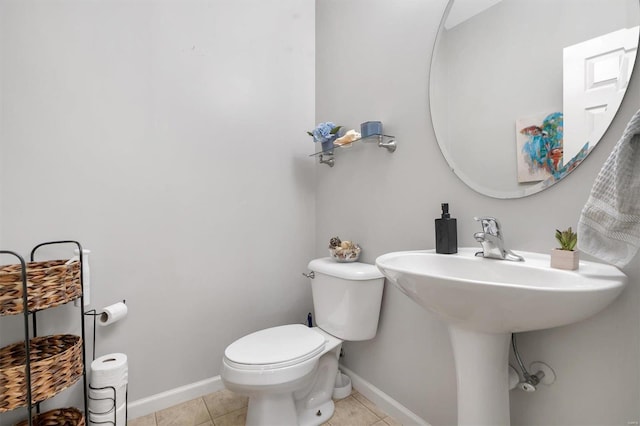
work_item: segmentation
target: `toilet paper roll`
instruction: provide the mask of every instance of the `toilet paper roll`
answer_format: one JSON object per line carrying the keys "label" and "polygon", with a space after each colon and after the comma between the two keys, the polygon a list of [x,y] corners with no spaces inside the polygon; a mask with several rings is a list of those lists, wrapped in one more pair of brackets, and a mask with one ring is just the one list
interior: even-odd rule
{"label": "toilet paper roll", "polygon": [[103,312],[100,316],[97,323],[101,326],[107,326],[112,324],[126,317],[128,309],[126,304],[119,302],[112,305],[103,308]]}
{"label": "toilet paper roll", "polygon": [[126,402],[127,383],[124,383],[118,386],[95,389],[92,384],[88,393],[89,400],[88,401],[88,408],[89,412],[97,415],[106,414],[112,411],[115,407],[119,407]]}
{"label": "toilet paper roll", "polygon": [[97,414],[89,413],[88,422],[90,426],[98,426],[113,425],[114,419],[115,419],[115,426],[126,426],[126,404],[124,404],[115,411],[115,418],[114,416],[114,410],[112,410],[108,413],[99,415]]}
{"label": "toilet paper roll", "polygon": [[128,383],[128,372],[127,355],[120,353],[115,353],[102,356],[92,362],[90,368],[91,372],[90,381],[91,387],[97,388],[109,386],[117,387],[122,385]]}

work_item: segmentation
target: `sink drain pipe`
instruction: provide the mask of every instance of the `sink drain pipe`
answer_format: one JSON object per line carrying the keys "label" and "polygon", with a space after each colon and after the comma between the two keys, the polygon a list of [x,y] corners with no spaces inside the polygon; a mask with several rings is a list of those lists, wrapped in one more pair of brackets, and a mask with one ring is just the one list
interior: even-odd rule
{"label": "sink drain pipe", "polygon": [[[552,384],[555,380],[555,374],[551,368],[544,363],[536,362],[532,363],[530,367],[541,368],[534,374],[530,374],[527,370],[522,361],[517,348],[515,333],[512,333],[512,347],[517,362],[522,372],[524,380],[518,384],[518,388],[527,392],[534,392],[537,388],[537,386],[542,380],[544,384]],[[545,373],[546,369],[550,374]],[[547,379],[543,381],[543,380],[547,375]]]}

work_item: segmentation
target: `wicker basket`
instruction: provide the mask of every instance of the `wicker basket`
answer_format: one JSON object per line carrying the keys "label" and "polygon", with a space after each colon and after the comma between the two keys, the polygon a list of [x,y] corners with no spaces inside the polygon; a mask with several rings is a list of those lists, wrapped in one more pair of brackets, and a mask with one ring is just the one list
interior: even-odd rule
{"label": "wicker basket", "polygon": [[[30,341],[30,355],[32,403],[37,403],[52,397],[76,382],[82,377],[83,372],[82,349],[82,339],[78,336],[66,334],[37,337]],[[25,369],[26,358],[24,342],[18,342],[0,349],[0,412],[8,411],[27,404],[26,388],[27,384]]]}
{"label": "wicker basket", "polygon": [[[80,265],[78,260],[66,266],[66,260],[51,260],[53,261],[35,262],[27,263],[28,311],[35,311],[57,306],[73,300],[81,296],[82,290],[80,279]],[[0,316],[18,314],[23,312],[23,287],[21,265],[17,264],[0,266]]]}
{"label": "wicker basket", "polygon": [[[57,409],[36,415],[32,419],[33,426],[84,426],[85,422],[83,414],[78,410],[72,407],[70,408]],[[28,426],[28,420],[24,420],[24,421],[17,423],[16,426]]]}

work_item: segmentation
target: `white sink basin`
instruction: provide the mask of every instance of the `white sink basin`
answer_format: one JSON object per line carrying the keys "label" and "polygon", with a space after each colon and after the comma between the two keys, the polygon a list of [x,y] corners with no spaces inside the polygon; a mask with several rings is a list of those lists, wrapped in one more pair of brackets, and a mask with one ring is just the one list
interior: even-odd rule
{"label": "white sink basin", "polygon": [[597,313],[613,301],[626,285],[627,277],[615,267],[598,263],[581,261],[578,271],[568,271],[549,268],[549,255],[516,251],[525,258],[524,263],[475,257],[478,248],[463,248],[455,255],[441,255],[431,251],[408,251],[385,254],[376,259],[376,264],[385,276],[410,298],[448,323],[467,329],[488,332],[517,332],[548,328],[574,323]]}
{"label": "white sink basin", "polygon": [[458,390],[458,425],[494,426],[510,424],[507,366],[511,333],[560,326],[580,321],[601,311],[620,294],[627,282],[627,276],[611,265],[581,261],[578,271],[567,271],[550,268],[550,255],[515,251],[525,258],[524,262],[489,259],[474,256],[480,248],[463,248],[455,255],[437,254],[433,251],[409,251],[389,253],[376,258],[376,264],[383,274],[406,295],[448,324],[455,359]]}

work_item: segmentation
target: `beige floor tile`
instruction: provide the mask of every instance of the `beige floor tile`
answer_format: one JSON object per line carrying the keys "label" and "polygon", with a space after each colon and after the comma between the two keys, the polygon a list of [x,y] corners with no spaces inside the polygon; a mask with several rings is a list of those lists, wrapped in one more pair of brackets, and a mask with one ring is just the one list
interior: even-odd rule
{"label": "beige floor tile", "polygon": [[353,387],[350,395],[350,396],[354,396],[360,393],[354,388]]}
{"label": "beige floor tile", "polygon": [[373,403],[361,394],[360,393],[356,393],[352,395],[355,399],[361,403],[370,410],[377,416],[381,419],[384,419],[388,415],[381,410]]}
{"label": "beige floor tile", "polygon": [[[185,403],[130,421],[128,426],[245,426],[248,398],[234,393],[225,389]],[[354,390],[349,397],[335,402],[336,408],[334,415],[322,426],[401,426],[400,423],[389,417],[361,394]]]}
{"label": "beige floor tile", "polygon": [[246,422],[247,407],[240,409],[224,415],[220,417],[214,418],[214,426],[244,426]]}
{"label": "beige floor tile", "polygon": [[196,426],[205,423],[211,419],[208,412],[205,404],[203,398],[199,398],[156,412],[156,418],[157,426]]}
{"label": "beige floor tile", "polygon": [[211,417],[213,419],[247,406],[248,402],[248,397],[239,395],[226,389],[212,393],[203,397]]}
{"label": "beige floor tile", "polygon": [[333,416],[328,422],[333,426],[369,426],[377,422],[381,419],[363,405],[352,396],[350,396],[335,403],[336,408]]}
{"label": "beige floor tile", "polygon": [[130,420],[128,420],[127,425],[130,426],[156,426],[156,422],[155,415],[154,413],[148,415],[134,419]]}
{"label": "beige floor tile", "polygon": [[384,423],[390,426],[402,426],[402,423],[401,423],[394,419],[390,417],[386,417],[384,418],[383,419]]}

